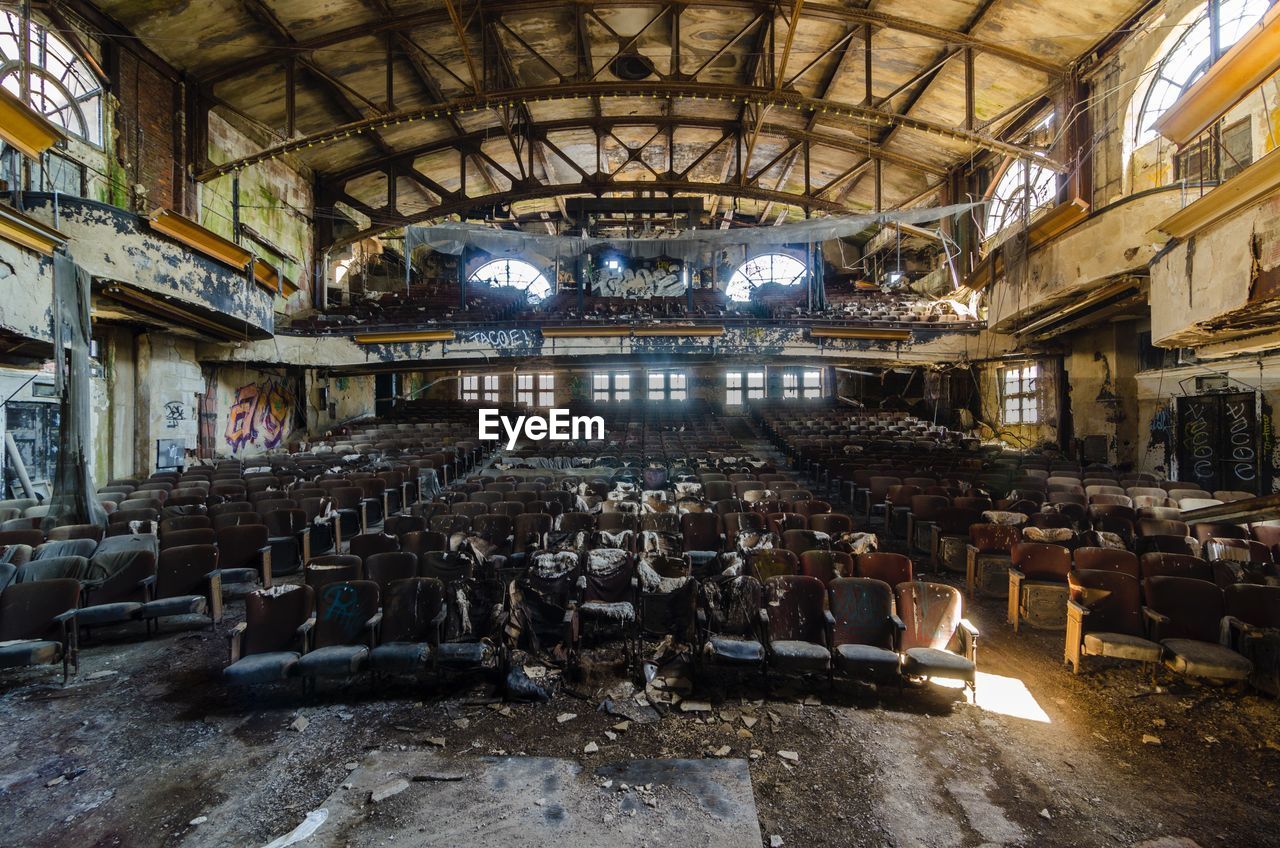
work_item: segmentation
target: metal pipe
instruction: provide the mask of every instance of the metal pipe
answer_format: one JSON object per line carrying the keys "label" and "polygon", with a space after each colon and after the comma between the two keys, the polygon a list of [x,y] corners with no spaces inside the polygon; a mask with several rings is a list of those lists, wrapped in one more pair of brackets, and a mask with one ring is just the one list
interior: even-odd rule
{"label": "metal pipe", "polygon": [[28,474],[25,463],[11,434],[5,431],[5,446],[13,465],[15,473],[25,492],[25,496],[29,498],[36,498],[36,494]]}

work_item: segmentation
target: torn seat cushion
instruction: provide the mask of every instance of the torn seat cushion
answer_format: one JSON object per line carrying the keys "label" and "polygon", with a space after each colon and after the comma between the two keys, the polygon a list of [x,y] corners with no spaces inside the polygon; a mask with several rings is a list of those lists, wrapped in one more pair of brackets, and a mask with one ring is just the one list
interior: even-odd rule
{"label": "torn seat cushion", "polygon": [[771,660],[780,666],[799,671],[826,671],[830,661],[830,654],[824,646],[806,641],[792,640],[775,640],[770,643]]}
{"label": "torn seat cushion", "polygon": [[198,614],[207,615],[207,601],[205,597],[198,595],[185,595],[159,599],[143,604],[140,613],[141,617],[151,619],[163,617]]}
{"label": "torn seat cushion", "polygon": [[1244,680],[1252,673],[1252,663],[1242,655],[1220,644],[1196,640],[1171,638],[1162,640],[1161,644],[1166,652],[1165,662],[1167,667],[1177,673],[1193,677],[1218,680]]}
{"label": "torn seat cushion", "polygon": [[631,602],[616,602],[588,601],[583,603],[578,607],[578,611],[586,617],[612,620],[619,622],[633,622],[636,617],[635,608]]}
{"label": "torn seat cushion", "polygon": [[15,640],[0,643],[0,668],[6,668],[53,663],[62,659],[62,643],[50,640]]}
{"label": "torn seat cushion", "polygon": [[118,602],[96,605],[79,609],[76,615],[76,621],[79,626],[91,627],[122,623],[137,619],[143,607],[142,603],[134,602]]}
{"label": "torn seat cushion", "polygon": [[490,644],[483,642],[448,642],[438,645],[438,661],[444,665],[475,667],[488,665],[493,658],[493,649]]}
{"label": "torn seat cushion", "polygon": [[301,656],[297,652],[279,651],[247,655],[224,669],[223,677],[229,684],[246,685],[277,682],[296,676]]}
{"label": "torn seat cushion", "polygon": [[764,661],[765,654],[764,647],[759,641],[716,636],[712,636],[708,640],[704,649],[705,654],[718,663],[729,664],[758,665]]}
{"label": "torn seat cushion", "polygon": [[341,677],[350,675],[362,670],[368,660],[370,651],[365,645],[332,645],[313,650],[303,655],[299,664],[299,673],[305,676]]}
{"label": "torn seat cushion", "polygon": [[933,648],[917,647],[908,649],[905,653],[903,668],[905,674],[923,677],[935,677],[968,681],[975,680],[976,670],[974,664],[963,656],[947,651]]}
{"label": "torn seat cushion", "polygon": [[858,644],[843,644],[836,647],[834,659],[837,669],[845,673],[857,676],[894,676],[898,673],[901,661],[898,652],[872,645]]}
{"label": "torn seat cushion", "polygon": [[431,646],[427,643],[392,642],[376,646],[369,654],[370,667],[377,672],[398,674],[415,672],[425,668],[429,665],[431,657]]}
{"label": "torn seat cushion", "polygon": [[1083,643],[1085,655],[1098,656],[1140,662],[1159,662],[1161,655],[1160,645],[1138,636],[1123,633],[1101,632],[1091,632],[1085,634]]}

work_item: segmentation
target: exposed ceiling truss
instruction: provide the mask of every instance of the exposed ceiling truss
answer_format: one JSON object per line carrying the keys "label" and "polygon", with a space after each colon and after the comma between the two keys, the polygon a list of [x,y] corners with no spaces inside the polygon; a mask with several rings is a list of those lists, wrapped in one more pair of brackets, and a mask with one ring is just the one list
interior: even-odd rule
{"label": "exposed ceiling truss", "polygon": [[[950,170],[976,158],[1027,158],[1069,174],[1071,150],[1034,148],[1016,136],[1030,114],[1062,103],[1077,58],[1088,53],[1100,29],[1126,21],[1136,0],[1076,0],[1029,14],[1020,0],[957,0],[922,9],[892,0],[516,0],[329,0],[319,8],[310,0],[217,0],[182,6],[166,19],[133,0],[92,0],[151,44],[156,51],[195,79],[203,106],[258,128],[263,147],[216,163],[199,158],[194,179],[209,181],[275,158],[295,159],[316,173],[319,206],[354,211],[358,230],[343,240],[448,215],[475,216],[505,209],[508,219],[553,226],[567,217],[565,197],[704,195],[712,219],[729,203],[741,219],[773,224],[794,216],[885,209],[947,197]],[[177,36],[201,32],[198,49]]]}

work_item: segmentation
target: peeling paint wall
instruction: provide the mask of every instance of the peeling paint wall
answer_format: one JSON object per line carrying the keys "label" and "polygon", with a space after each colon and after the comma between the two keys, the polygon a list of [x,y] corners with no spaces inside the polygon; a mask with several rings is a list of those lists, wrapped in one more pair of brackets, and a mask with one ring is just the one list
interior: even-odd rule
{"label": "peeling paint wall", "polygon": [[290,365],[354,368],[401,363],[407,364],[446,361],[462,363],[536,357],[611,356],[677,356],[690,355],[764,358],[778,356],[850,361],[860,360],[909,364],[968,360],[982,356],[998,355],[1010,349],[1010,337],[979,333],[918,332],[912,342],[853,340],[813,340],[800,328],[729,327],[721,338],[660,337],[643,338],[603,337],[544,339],[538,330],[498,327],[484,331],[464,331],[452,342],[358,345],[347,336],[278,336],[271,340],[234,346],[209,346],[202,350],[209,361],[251,362],[277,362]]}
{"label": "peeling paint wall", "polygon": [[1151,266],[1151,292],[1153,341],[1164,347],[1184,346],[1215,341],[1212,327],[1203,326],[1204,322],[1242,309],[1250,303],[1255,271],[1254,257],[1255,237],[1265,238],[1270,245],[1270,253],[1280,249],[1280,199],[1274,197],[1204,229],[1193,238],[1172,248]]}
{"label": "peeling paint wall", "polygon": [[0,288],[5,294],[0,300],[0,327],[25,338],[48,342],[52,342],[52,261],[5,241],[0,241]]}
{"label": "peeling paint wall", "polygon": [[[275,309],[289,315],[310,307],[314,262],[312,218],[314,202],[311,178],[281,161],[269,161],[241,171],[238,176],[238,213],[234,202],[237,177],[229,175],[203,183],[200,189],[200,223],[208,229],[258,252],[298,286],[299,291],[287,300],[277,299]],[[257,151],[261,146],[216,113],[209,113],[209,159],[215,165]],[[238,240],[234,225],[237,215],[243,229]]]}
{"label": "peeling paint wall", "polygon": [[243,367],[215,368],[215,449],[217,454],[245,458],[287,448],[304,430],[305,413],[301,407],[301,384],[296,376],[279,371],[266,371]]}
{"label": "peeling paint wall", "polygon": [[1071,353],[1064,360],[1064,379],[1068,380],[1074,438],[1083,439],[1089,436],[1103,436],[1107,438],[1110,464],[1129,465],[1137,461],[1139,417],[1137,389],[1134,376],[1138,368],[1138,325],[1132,322],[1116,324],[1105,324],[1077,334],[1071,338]]}
{"label": "peeling paint wall", "polygon": [[1021,285],[1002,278],[993,288],[989,300],[989,322],[993,328],[1003,328],[1018,318],[1057,302],[1065,303],[1124,274],[1145,275],[1148,264],[1163,245],[1163,240],[1151,232],[1156,225],[1182,207],[1183,198],[1180,189],[1171,188],[1118,201],[1114,206],[1096,211],[1090,219],[1036,250],[1028,258],[1025,280]]}
{"label": "peeling paint wall", "polygon": [[28,211],[31,216],[51,226],[57,218],[57,227],[70,238],[70,253],[82,267],[96,278],[123,282],[225,314],[267,331],[273,330],[272,295],[248,281],[244,274],[151,232],[139,216],[93,201],[61,197],[56,202],[50,195],[27,195]]}
{"label": "peeling paint wall", "polygon": [[[373,414],[375,407],[375,378],[371,375],[318,375],[313,371],[308,371],[306,378],[306,396],[304,400],[308,433],[313,436],[321,436],[349,419]],[[326,402],[322,404],[322,395]]]}
{"label": "peeling paint wall", "polygon": [[1280,403],[1280,360],[1273,357],[1212,362],[1205,365],[1139,372],[1134,379],[1139,400],[1137,433],[1138,441],[1137,469],[1145,471],[1167,472],[1176,440],[1170,440],[1168,427],[1173,422],[1172,411],[1175,398],[1201,394],[1196,385],[1196,377],[1226,377],[1230,391],[1260,391],[1273,414],[1261,423],[1262,434],[1269,436],[1270,450],[1268,457],[1272,472],[1272,492],[1280,491],[1280,449],[1274,437],[1274,412]]}

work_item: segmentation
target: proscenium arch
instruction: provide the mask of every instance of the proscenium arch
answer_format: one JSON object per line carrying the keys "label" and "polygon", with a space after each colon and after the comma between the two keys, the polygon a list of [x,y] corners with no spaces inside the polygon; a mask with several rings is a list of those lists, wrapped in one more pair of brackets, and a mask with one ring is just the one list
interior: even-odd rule
{"label": "proscenium arch", "polygon": [[[339,247],[400,227],[455,215],[462,215],[477,209],[531,200],[580,195],[587,196],[615,193],[656,192],[667,195],[690,194],[732,197],[778,203],[798,208],[835,214],[864,213],[868,211],[808,195],[798,195],[749,185],[655,180],[651,181],[618,181],[605,186],[579,183],[514,187],[508,191],[448,201],[413,214],[401,215],[387,211],[381,220],[376,218],[385,211],[364,208],[342,197],[332,199],[350,204],[373,221],[369,228],[334,241],[325,247]],[[941,189],[941,182],[932,189]]]}
{"label": "proscenium arch", "polygon": [[841,120],[857,126],[900,127],[938,136],[1017,158],[1033,158],[1058,172],[1066,171],[1066,166],[1032,149],[1002,141],[987,134],[865,106],[803,96],[771,88],[725,84],[648,82],[642,83],[604,82],[513,88],[446,101],[421,108],[377,115],[348,123],[326,131],[291,140],[210,168],[197,175],[197,181],[204,182],[221,177],[265,161],[384,129],[425,120],[435,120],[527,103],[614,97],[726,101],[782,110],[794,109],[824,115],[829,120]]}
{"label": "proscenium arch", "polygon": [[[1067,68],[1002,43],[986,40],[965,32],[944,28],[881,12],[808,2],[801,9],[801,18],[853,25],[864,25],[910,33],[938,41],[948,46],[967,47],[996,56],[1056,78],[1062,78],[1067,72]],[[487,14],[510,15],[574,7],[586,9],[668,5],[681,8],[731,8],[739,10],[793,14],[798,0],[788,2],[729,0],[672,0],[647,4],[638,0],[499,0],[496,9],[485,10]],[[408,14],[383,17],[372,23],[359,24],[307,39],[299,39],[290,45],[289,53],[305,53],[389,32],[405,32],[417,27],[451,24],[451,19],[446,9],[433,9]],[[215,84],[268,67],[282,65],[288,60],[276,47],[232,64],[220,71],[206,76],[204,83]]]}

